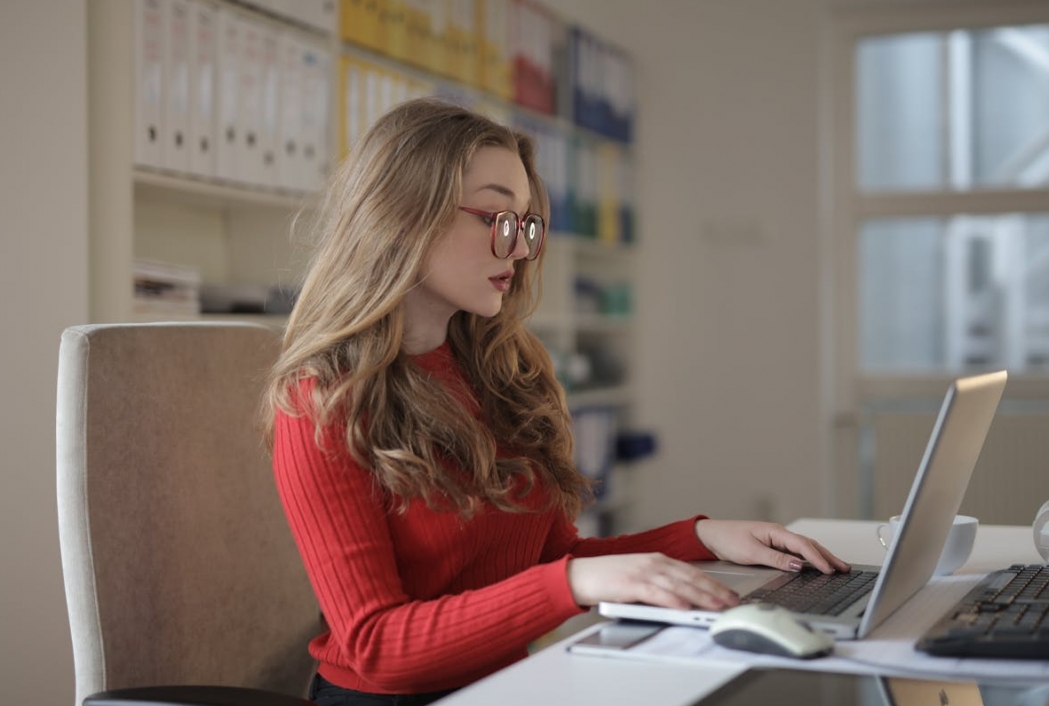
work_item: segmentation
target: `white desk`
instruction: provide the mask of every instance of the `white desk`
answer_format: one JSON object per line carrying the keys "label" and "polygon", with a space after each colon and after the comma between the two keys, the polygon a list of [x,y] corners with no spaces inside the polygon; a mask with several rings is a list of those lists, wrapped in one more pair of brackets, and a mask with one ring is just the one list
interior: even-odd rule
{"label": "white desk", "polygon": [[[634,706],[641,704],[676,706],[694,704],[719,686],[746,670],[746,664],[709,663],[700,665],[671,662],[655,662],[570,655],[565,646],[601,626],[592,626],[439,702],[443,706],[521,706],[569,704],[573,706]],[[803,519],[790,524],[791,529],[814,538],[843,559],[858,564],[881,564],[886,553],[876,539],[877,522]],[[1016,563],[1036,563],[1042,560],[1034,548],[1030,527],[980,526],[970,561],[955,574],[982,574]],[[891,617],[884,626],[893,630]]]}

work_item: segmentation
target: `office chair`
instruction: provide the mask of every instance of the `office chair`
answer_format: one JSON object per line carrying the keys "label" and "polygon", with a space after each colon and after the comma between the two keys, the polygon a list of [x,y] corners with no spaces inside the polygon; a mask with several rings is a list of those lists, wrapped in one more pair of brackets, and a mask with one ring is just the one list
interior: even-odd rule
{"label": "office chair", "polygon": [[190,323],[82,325],[63,331],[60,348],[57,409],[57,485],[61,555],[74,655],[77,706],[105,706],[130,703],[277,706],[302,706],[314,665],[305,648],[319,629],[320,614],[280,505],[257,418],[265,374],[279,352],[279,334],[265,327],[248,323]]}

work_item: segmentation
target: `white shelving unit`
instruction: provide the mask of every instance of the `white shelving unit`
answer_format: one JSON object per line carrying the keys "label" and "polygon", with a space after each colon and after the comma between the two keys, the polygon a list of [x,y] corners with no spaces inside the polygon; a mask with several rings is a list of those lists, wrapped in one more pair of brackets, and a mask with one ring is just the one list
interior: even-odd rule
{"label": "white shelving unit", "polygon": [[[94,322],[133,321],[160,317],[135,314],[132,283],[133,262],[140,257],[198,268],[205,284],[250,285],[296,284],[304,273],[308,252],[290,235],[292,220],[310,201],[312,194],[243,185],[135,166],[135,28],[133,2],[101,0],[87,4],[88,24],[90,254],[89,272],[90,316]],[[563,361],[587,351],[602,351],[622,369],[616,380],[569,386],[568,400],[572,409],[602,407],[615,409],[623,424],[629,424],[636,393],[631,382],[635,325],[629,311],[614,315],[598,313],[575,293],[578,278],[631,291],[637,246],[613,245],[569,234],[551,233],[545,263],[543,304],[530,323],[557,357]],[[307,35],[330,48],[329,151],[334,162],[339,145],[337,138],[339,55],[362,56],[439,84],[452,84],[457,92],[478,94],[478,89],[464,86],[340,40],[334,18],[328,32],[283,19],[239,1],[207,0],[215,5],[271,25]],[[592,141],[608,139],[572,125],[563,118],[541,115],[484,93],[484,101],[510,113],[516,111],[565,131],[575,131]],[[280,328],[284,321],[279,315],[211,315],[199,318],[253,320]],[[597,512],[606,514],[621,510],[629,501],[622,492]]]}

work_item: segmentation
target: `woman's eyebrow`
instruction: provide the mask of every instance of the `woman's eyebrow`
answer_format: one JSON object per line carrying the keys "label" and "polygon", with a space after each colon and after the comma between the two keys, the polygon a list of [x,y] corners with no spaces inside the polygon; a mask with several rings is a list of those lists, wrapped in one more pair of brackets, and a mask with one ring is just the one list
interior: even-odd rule
{"label": "woman's eyebrow", "polygon": [[478,188],[475,193],[486,190],[491,190],[508,197],[513,200],[516,200],[516,196],[513,190],[498,183],[489,183]]}

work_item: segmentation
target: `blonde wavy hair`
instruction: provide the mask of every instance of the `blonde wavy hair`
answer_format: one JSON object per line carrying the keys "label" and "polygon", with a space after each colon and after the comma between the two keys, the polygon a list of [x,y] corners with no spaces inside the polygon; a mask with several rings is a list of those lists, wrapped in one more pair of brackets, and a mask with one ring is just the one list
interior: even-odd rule
{"label": "blonde wavy hair", "polygon": [[[452,352],[478,397],[481,413],[478,419],[441,384],[435,384],[402,350],[405,321],[404,302],[435,245],[451,226],[461,202],[463,174],[478,148],[500,146],[519,154],[531,187],[532,210],[549,219],[549,200],[535,166],[535,145],[529,137],[466,109],[431,99],[406,102],[379,119],[335,173],[321,205],[317,227],[320,240],[285,332],[282,351],[271,375],[263,410],[269,444],[273,441],[273,413],[308,414],[314,422],[316,443],[323,445],[331,429],[355,460],[370,471],[402,512],[408,499],[422,497],[431,507],[453,509],[468,518],[485,499],[502,510],[521,511],[523,496],[538,482],[549,492],[549,504],[573,518],[592,495],[590,483],[575,467],[569,413],[550,358],[539,339],[522,324],[538,303],[538,276],[543,258],[517,261],[511,286],[496,317],[487,318],[460,311],[450,320],[448,338]],[[309,400],[299,395],[303,379],[315,380]]]}

